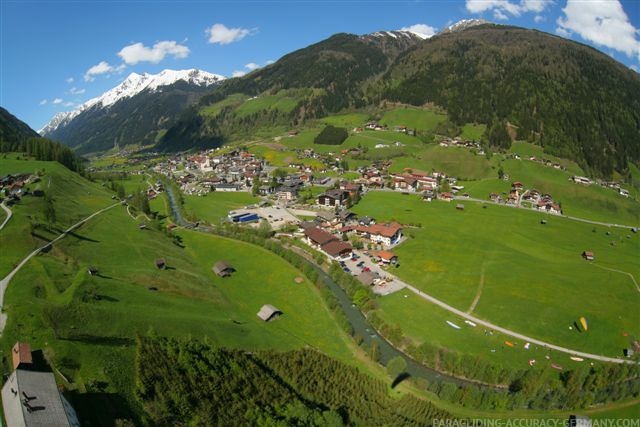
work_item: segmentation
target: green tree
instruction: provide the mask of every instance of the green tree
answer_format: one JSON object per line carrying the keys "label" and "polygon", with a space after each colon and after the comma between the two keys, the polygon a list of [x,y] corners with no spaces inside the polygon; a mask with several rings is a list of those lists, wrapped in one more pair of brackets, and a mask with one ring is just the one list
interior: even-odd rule
{"label": "green tree", "polygon": [[54,199],[46,192],[44,199],[44,216],[45,220],[49,226],[49,227],[56,222],[56,212],[54,203]]}
{"label": "green tree", "polygon": [[404,358],[400,356],[396,356],[389,361],[386,366],[387,372],[392,378],[395,378],[405,371],[407,364]]}

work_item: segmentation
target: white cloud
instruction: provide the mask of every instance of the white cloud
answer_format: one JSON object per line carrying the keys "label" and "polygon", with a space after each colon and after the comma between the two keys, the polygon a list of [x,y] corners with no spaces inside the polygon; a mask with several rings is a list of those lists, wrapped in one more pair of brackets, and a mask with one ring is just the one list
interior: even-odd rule
{"label": "white cloud", "polygon": [[556,34],[557,34],[562,37],[569,38],[571,34],[571,33],[563,28],[559,27],[558,26],[555,30]]}
{"label": "white cloud", "polygon": [[241,77],[247,74],[245,71],[237,70],[232,72],[232,77]]}
{"label": "white cloud", "polygon": [[546,21],[546,17],[541,15],[536,15],[534,18],[534,22],[539,23],[544,22]]}
{"label": "white cloud", "polygon": [[261,66],[257,64],[252,62],[245,65],[245,69],[246,68],[251,71],[252,71],[261,67]]}
{"label": "white cloud", "polygon": [[640,70],[638,66],[633,65],[632,64],[629,68],[637,73],[640,73]]}
{"label": "white cloud", "polygon": [[72,87],[69,91],[69,93],[75,95],[79,95],[85,93],[86,90],[84,89],[79,89],[75,87]]}
{"label": "white cloud", "polygon": [[407,31],[419,36],[424,39],[431,37],[437,33],[437,29],[431,26],[424,24],[416,24],[411,26],[401,28],[400,31]]}
{"label": "white cloud", "polygon": [[508,0],[466,0],[466,8],[469,12],[478,14],[488,11],[493,11],[495,19],[508,19],[508,14],[512,16],[519,16],[523,13],[530,12],[540,13],[553,3],[553,0],[521,0],[518,2],[512,2]]}
{"label": "white cloud", "polygon": [[40,101],[39,105],[46,105],[48,101],[46,100],[48,99],[44,99]]}
{"label": "white cloud", "polygon": [[572,33],[576,33],[585,40],[592,42],[597,45],[610,48],[624,53],[629,57],[636,57],[640,61],[640,41],[638,37],[640,30],[634,27],[629,20],[619,0],[594,0],[590,1],[568,0],[566,6],[563,10],[564,16],[559,17],[556,22],[557,24],[556,33],[566,37]]}
{"label": "white cloud", "polygon": [[276,62],[275,61],[275,60],[270,59],[265,62],[265,67],[266,65],[270,65]]}
{"label": "white cloud", "polygon": [[52,102],[52,104],[56,105],[59,104],[60,104],[64,101],[60,98],[55,98]]}
{"label": "white cloud", "polygon": [[65,103],[64,104],[65,107],[70,107],[74,106],[74,103],[70,101]]}
{"label": "white cloud", "polygon": [[126,46],[120,50],[117,54],[128,65],[133,65],[142,62],[148,62],[156,64],[163,60],[167,55],[171,55],[175,59],[185,58],[189,55],[190,51],[187,46],[179,44],[175,41],[160,41],[153,45],[153,47],[147,47],[140,43],[136,43]]}
{"label": "white cloud", "polygon": [[67,77],[69,78],[65,79],[66,82],[70,84],[74,82],[74,78],[72,77]]}
{"label": "white cloud", "polygon": [[219,44],[224,45],[239,41],[247,36],[255,34],[256,29],[237,28],[228,28],[223,24],[216,23],[212,27],[205,29],[205,33],[208,37],[208,42],[212,44]]}
{"label": "white cloud", "polygon": [[126,65],[122,64],[116,67],[111,65],[105,61],[101,61],[101,62],[91,67],[85,72],[84,77],[84,81],[94,81],[96,75],[105,74],[115,72],[120,72],[126,68]]}
{"label": "white cloud", "polygon": [[494,18],[498,20],[508,20],[509,18],[508,16],[503,13],[500,9],[494,9],[493,14]]}

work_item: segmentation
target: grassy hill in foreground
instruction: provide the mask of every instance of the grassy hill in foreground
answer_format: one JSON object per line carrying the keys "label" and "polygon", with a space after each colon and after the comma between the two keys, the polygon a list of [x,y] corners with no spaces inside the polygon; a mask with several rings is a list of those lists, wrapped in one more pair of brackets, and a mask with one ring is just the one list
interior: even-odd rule
{"label": "grassy hill in foreground", "polygon": [[[185,231],[173,239],[152,227],[141,231],[123,207],[118,206],[95,218],[55,245],[52,250],[33,259],[14,278],[5,294],[5,308],[8,319],[1,341],[5,373],[9,368],[6,356],[16,340],[29,341],[34,348],[43,350],[55,369],[61,373],[60,380],[72,393],[72,401],[79,411],[83,425],[110,425],[114,418],[139,419],[141,412],[133,396],[134,340],[136,333],[145,334],[151,330],[163,336],[192,336],[233,348],[290,350],[310,345],[344,361],[352,360],[353,348],[350,340],[339,328],[315,288],[308,281],[294,282],[302,274],[279,258],[257,247],[243,243]],[[45,167],[52,177],[50,191],[60,198],[58,206],[62,223],[107,205],[112,201],[103,187],[90,183],[51,164],[13,160],[0,160],[3,170],[19,171],[24,167]],[[17,261],[36,245],[36,239],[23,250],[6,241],[23,242],[29,234],[27,219],[37,199],[26,199],[14,208],[16,215],[0,234],[3,244],[4,266]],[[265,324],[256,315],[261,306],[269,302],[286,313],[278,322]],[[210,267],[219,259],[228,260],[238,271],[230,278],[222,280],[213,274]],[[155,258],[165,258],[169,268],[161,271],[155,267]],[[98,267],[99,275],[89,276],[86,268],[92,265]]]}

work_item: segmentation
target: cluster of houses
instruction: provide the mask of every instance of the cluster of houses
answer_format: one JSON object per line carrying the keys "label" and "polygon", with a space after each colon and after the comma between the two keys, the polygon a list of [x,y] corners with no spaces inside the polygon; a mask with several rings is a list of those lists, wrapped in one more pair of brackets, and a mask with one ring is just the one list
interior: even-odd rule
{"label": "cluster of houses", "polygon": [[387,250],[398,244],[402,239],[402,225],[396,222],[386,223],[376,223],[375,219],[368,217],[358,218],[348,210],[343,209],[335,212],[319,212],[314,220],[300,223],[300,228],[304,236],[304,241],[311,246],[323,252],[332,259],[338,260],[352,258],[353,248],[349,241],[353,236],[364,245],[367,244],[370,248],[377,247],[381,249],[382,256],[378,256],[383,263],[395,263],[398,259],[393,253]]}
{"label": "cluster of houses", "polygon": [[45,191],[38,189],[31,191],[27,191],[27,185],[40,181],[40,179],[37,175],[33,175],[28,173],[21,173],[23,174],[12,175],[10,174],[0,177],[0,200],[6,199],[5,204],[10,207],[15,201],[20,199],[23,195],[30,195],[42,197]]}
{"label": "cluster of houses", "polygon": [[209,150],[193,155],[178,155],[155,166],[153,170],[175,180],[185,194],[203,195],[211,191],[250,191],[254,178],[257,177],[266,179],[268,175],[265,169],[266,164],[264,160],[257,158],[252,154],[246,151],[236,150],[223,154],[216,154],[216,150]]}
{"label": "cluster of houses", "polygon": [[597,184],[603,187],[612,189],[618,192],[618,194],[624,197],[629,197],[630,195],[628,190],[621,187],[620,183],[615,181],[593,180],[587,177],[581,176],[571,176],[570,180],[577,184],[585,185],[588,186],[588,185]]}
{"label": "cluster of houses", "polygon": [[459,137],[453,138],[445,138],[440,141],[439,144],[442,147],[459,147],[473,149],[478,150],[478,155],[483,155],[486,153],[482,149],[481,145],[479,141],[469,140],[464,139]]}
{"label": "cluster of houses", "polygon": [[[372,120],[367,122],[361,127],[356,127],[351,130],[355,133],[365,131],[363,130],[386,131],[390,129],[387,124],[380,124],[377,120]],[[413,136],[417,135],[416,134],[416,130],[408,128],[406,125],[398,125],[393,127],[393,131]]]}
{"label": "cluster of houses", "polygon": [[489,194],[489,199],[496,203],[503,203],[515,206],[522,206],[525,202],[530,205],[533,209],[551,214],[561,215],[562,213],[560,204],[556,202],[550,194],[541,192],[535,189],[524,189],[524,185],[520,182],[517,181],[512,183],[511,189],[508,195],[504,193],[500,194],[494,192]]}

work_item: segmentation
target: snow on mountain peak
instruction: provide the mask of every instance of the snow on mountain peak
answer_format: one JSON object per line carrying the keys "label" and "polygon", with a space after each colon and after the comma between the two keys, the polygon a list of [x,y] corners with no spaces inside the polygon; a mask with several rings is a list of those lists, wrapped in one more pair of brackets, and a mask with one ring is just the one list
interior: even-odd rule
{"label": "snow on mountain peak", "polygon": [[88,100],[73,111],[57,113],[45,127],[39,131],[40,134],[45,135],[54,131],[60,126],[64,126],[80,113],[93,107],[104,108],[114,104],[120,100],[132,97],[145,90],[156,91],[159,87],[171,85],[179,81],[184,81],[190,84],[201,86],[209,86],[220,82],[226,78],[223,76],[196,69],[178,70],[172,70],[166,69],[157,74],[153,74],[145,73],[141,75],[134,72],[130,74],[122,83],[99,96],[95,98]]}
{"label": "snow on mountain peak", "polygon": [[463,19],[447,27],[440,32],[441,34],[454,32],[461,31],[474,26],[486,24],[491,24],[491,22],[483,19]]}

